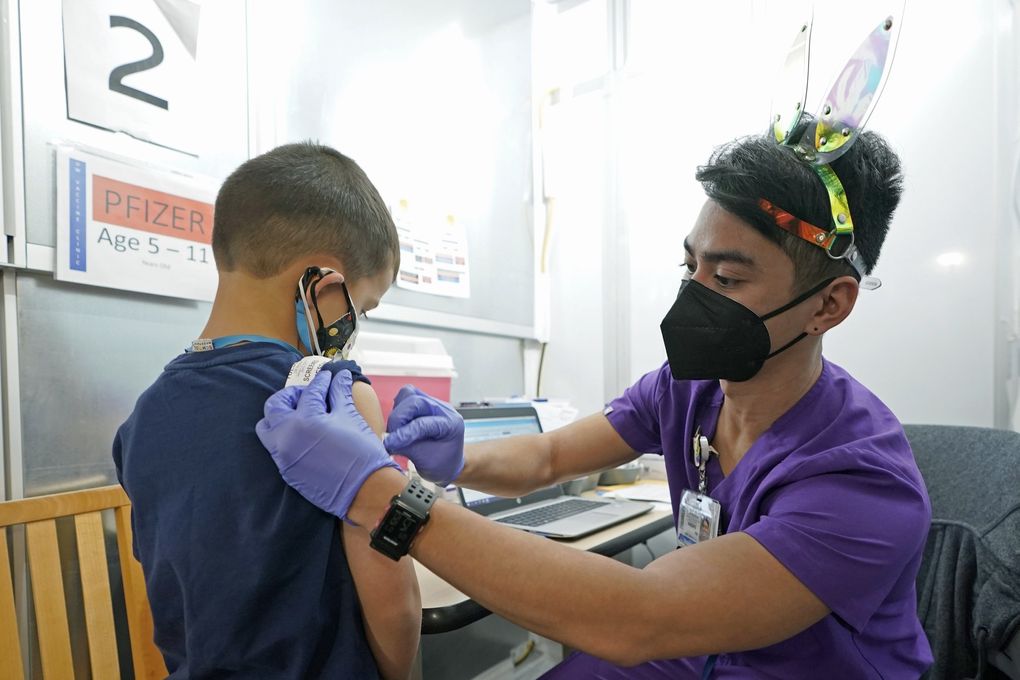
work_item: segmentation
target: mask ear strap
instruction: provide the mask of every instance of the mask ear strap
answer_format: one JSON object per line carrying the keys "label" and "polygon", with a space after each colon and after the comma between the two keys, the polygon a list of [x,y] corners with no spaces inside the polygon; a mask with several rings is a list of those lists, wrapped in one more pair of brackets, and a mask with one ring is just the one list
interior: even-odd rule
{"label": "mask ear strap", "polygon": [[793,308],[805,301],[822,290],[836,279],[836,277],[831,277],[824,280],[815,286],[798,296],[788,303],[760,317],[761,321],[765,321]]}
{"label": "mask ear strap", "polygon": [[788,349],[800,341],[804,339],[808,335],[805,331],[800,334],[791,341],[785,345],[773,352],[769,354],[766,358],[766,360],[771,358],[775,356]]}
{"label": "mask ear strap", "polygon": [[[300,278],[298,285],[299,302],[303,307],[306,326],[310,325],[310,318],[311,312],[308,302],[308,285],[311,277],[322,276],[318,267],[309,267]],[[309,340],[312,346],[307,348],[312,351],[317,355],[321,354],[315,329],[309,329]],[[314,302],[314,284],[312,290]],[[320,327],[321,325],[321,315],[320,317]],[[318,313],[317,306],[315,311]]]}
{"label": "mask ear strap", "polygon": [[340,273],[328,268],[314,268],[316,278],[307,285],[310,293],[312,304],[315,310],[319,329],[325,325],[318,306],[317,299],[318,289],[326,285],[338,284],[343,286],[348,303],[350,303],[350,297],[347,291],[344,278]]}
{"label": "mask ear strap", "polygon": [[[793,308],[819,292],[835,280],[835,276],[821,282],[785,305],[761,317],[762,321],[769,319]],[[778,349],[768,355],[765,359],[769,359],[788,349],[808,336],[808,332],[803,332],[792,340]]]}
{"label": "mask ear strap", "polygon": [[318,328],[322,328],[324,325],[324,321],[319,310],[317,299],[317,286],[318,280],[311,285],[310,290],[311,302],[316,314],[318,324]]}
{"label": "mask ear strap", "polygon": [[348,313],[356,325],[357,319],[358,313],[346,283],[342,281],[340,285],[342,289],[348,309]]}

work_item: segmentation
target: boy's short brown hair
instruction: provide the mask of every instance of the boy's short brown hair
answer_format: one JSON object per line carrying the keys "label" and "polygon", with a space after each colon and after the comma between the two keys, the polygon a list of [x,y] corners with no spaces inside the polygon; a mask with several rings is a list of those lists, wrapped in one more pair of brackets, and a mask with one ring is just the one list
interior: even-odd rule
{"label": "boy's short brown hair", "polygon": [[274,276],[299,257],[320,253],[334,253],[345,265],[344,275],[350,281],[373,275],[392,267],[395,279],[400,260],[399,241],[391,215],[375,187],[356,163],[331,147],[311,142],[282,145],[243,163],[224,182],[216,198],[212,246],[218,269],[225,271],[241,270],[260,278]]}

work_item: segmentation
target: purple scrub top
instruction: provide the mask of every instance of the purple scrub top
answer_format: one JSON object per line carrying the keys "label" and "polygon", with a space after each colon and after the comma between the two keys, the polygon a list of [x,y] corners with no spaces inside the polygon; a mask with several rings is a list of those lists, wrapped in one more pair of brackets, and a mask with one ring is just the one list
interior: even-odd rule
{"label": "purple scrub top", "polygon": [[[917,615],[915,581],[928,531],[931,513],[928,495],[899,421],[881,401],[839,367],[824,360],[820,378],[798,403],[772,424],[725,479],[716,456],[712,456],[707,467],[709,494],[722,504],[721,533],[745,532],[756,540],[829,607],[832,613],[801,633],[767,648],[718,656],[710,673],[711,678],[917,678],[931,665],[932,653]],[[724,396],[717,381],[674,381],[667,364],[643,377],[607,408],[607,418],[624,440],[636,451],[664,454],[674,516],[683,490],[697,488],[698,476],[691,457],[691,440],[697,426],[712,440]],[[543,677],[600,679],[703,678],[707,657],[656,661],[624,669],[579,652]]]}

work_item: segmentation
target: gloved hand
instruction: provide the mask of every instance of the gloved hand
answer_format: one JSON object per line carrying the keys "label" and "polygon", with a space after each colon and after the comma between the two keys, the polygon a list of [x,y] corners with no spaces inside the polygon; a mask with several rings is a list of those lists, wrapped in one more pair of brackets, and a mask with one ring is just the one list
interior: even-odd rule
{"label": "gloved hand", "polygon": [[386,466],[398,467],[384,448],[381,441],[364,420],[355,407],[352,396],[352,374],[344,369],[331,378],[330,371],[322,371],[304,388],[294,386],[278,391],[266,401],[263,418],[256,426],[256,433],[270,453],[284,480],[309,501],[324,511],[344,519],[363,483],[375,471]]}
{"label": "gloved hand", "polygon": [[464,466],[464,422],[460,414],[448,404],[432,397],[411,385],[405,385],[398,393],[387,422],[388,433],[384,440],[384,446],[390,452],[406,456],[413,462],[419,474],[426,479],[445,486],[457,478]]}

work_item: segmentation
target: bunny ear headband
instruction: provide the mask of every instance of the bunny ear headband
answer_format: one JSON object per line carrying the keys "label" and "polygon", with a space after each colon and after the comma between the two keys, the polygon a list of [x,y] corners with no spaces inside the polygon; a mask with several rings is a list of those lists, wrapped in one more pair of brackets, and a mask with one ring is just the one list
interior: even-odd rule
{"label": "bunny ear headband", "polygon": [[888,16],[865,38],[838,75],[814,118],[798,136],[792,136],[804,112],[808,83],[808,73],[812,20],[802,25],[787,55],[773,99],[770,131],[777,144],[790,147],[800,161],[808,165],[818,174],[828,193],[832,217],[832,228],[824,229],[799,219],[764,199],[760,199],[759,206],[774,218],[777,226],[825,250],[830,258],[846,260],[859,275],[862,289],[876,289],[882,284],[879,280],[866,274],[866,266],[855,244],[853,222],[844,187],[829,164],[847,152],[859,137],[877,102],[890,70],[898,36],[900,17]]}

